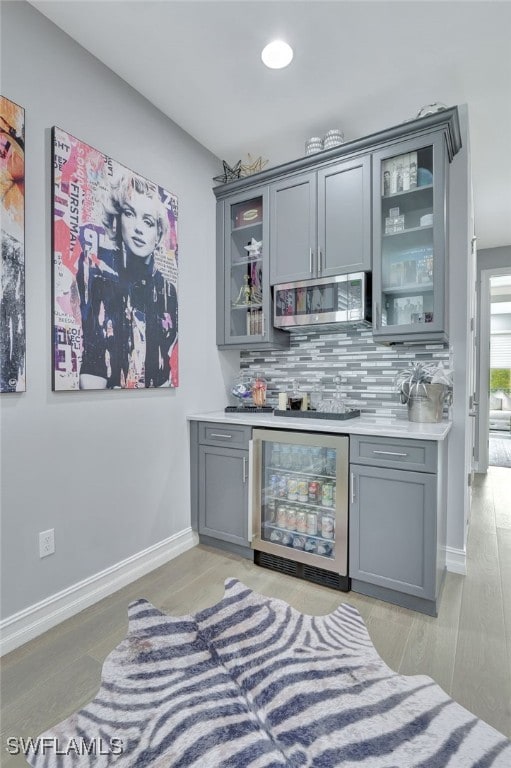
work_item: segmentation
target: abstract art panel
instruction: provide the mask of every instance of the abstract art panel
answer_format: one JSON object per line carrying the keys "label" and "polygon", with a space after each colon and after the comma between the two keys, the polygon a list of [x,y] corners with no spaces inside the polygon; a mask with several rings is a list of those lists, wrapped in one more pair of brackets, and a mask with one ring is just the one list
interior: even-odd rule
{"label": "abstract art panel", "polygon": [[1,244],[0,279],[0,393],[25,392],[25,260],[24,209],[25,155],[24,150],[25,114],[23,108],[0,95],[0,238]]}
{"label": "abstract art panel", "polygon": [[178,386],[178,246],[177,233],[178,205],[176,196],[56,126],[53,135],[53,390],[158,388]]}

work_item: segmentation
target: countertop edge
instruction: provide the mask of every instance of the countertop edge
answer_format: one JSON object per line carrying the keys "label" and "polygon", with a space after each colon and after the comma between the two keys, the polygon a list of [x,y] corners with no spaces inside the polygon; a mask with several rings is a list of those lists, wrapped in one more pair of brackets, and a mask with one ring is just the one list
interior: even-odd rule
{"label": "countertop edge", "polygon": [[370,435],[421,440],[430,440],[440,442],[445,440],[452,427],[452,421],[444,421],[437,423],[421,423],[387,417],[365,416],[344,420],[306,419],[283,417],[277,417],[270,413],[226,413],[222,411],[195,413],[187,415],[187,421],[199,421],[258,427],[319,432],[326,432],[339,434]]}

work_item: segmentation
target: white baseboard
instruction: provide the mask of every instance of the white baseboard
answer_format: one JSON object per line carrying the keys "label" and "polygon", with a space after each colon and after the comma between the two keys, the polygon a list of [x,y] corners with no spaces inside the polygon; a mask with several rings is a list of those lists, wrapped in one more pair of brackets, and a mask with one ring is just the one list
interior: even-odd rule
{"label": "white baseboard", "polygon": [[198,535],[188,528],[120,562],[115,565],[53,595],[7,618],[0,622],[0,657],[41,634],[93,604],[169,561],[198,544]]}
{"label": "white baseboard", "polygon": [[448,546],[445,548],[446,554],[446,565],[447,571],[463,575],[467,574],[466,565],[466,551]]}

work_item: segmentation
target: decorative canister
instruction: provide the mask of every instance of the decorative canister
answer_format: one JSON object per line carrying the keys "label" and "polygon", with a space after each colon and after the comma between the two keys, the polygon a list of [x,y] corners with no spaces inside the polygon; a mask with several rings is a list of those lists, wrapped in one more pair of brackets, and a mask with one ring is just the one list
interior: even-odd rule
{"label": "decorative canister", "polygon": [[340,145],[344,143],[344,135],[340,129],[330,129],[325,135],[323,141],[323,145],[324,149],[330,149]]}
{"label": "decorative canister", "polygon": [[323,150],[323,139],[320,137],[312,137],[305,141],[305,154],[310,155]]}

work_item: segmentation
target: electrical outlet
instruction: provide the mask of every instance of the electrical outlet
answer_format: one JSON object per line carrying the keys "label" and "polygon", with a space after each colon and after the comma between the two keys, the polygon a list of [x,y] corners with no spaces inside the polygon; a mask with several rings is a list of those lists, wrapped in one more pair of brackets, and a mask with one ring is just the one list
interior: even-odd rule
{"label": "electrical outlet", "polygon": [[50,529],[39,533],[39,552],[40,558],[42,558],[55,553],[54,529]]}

